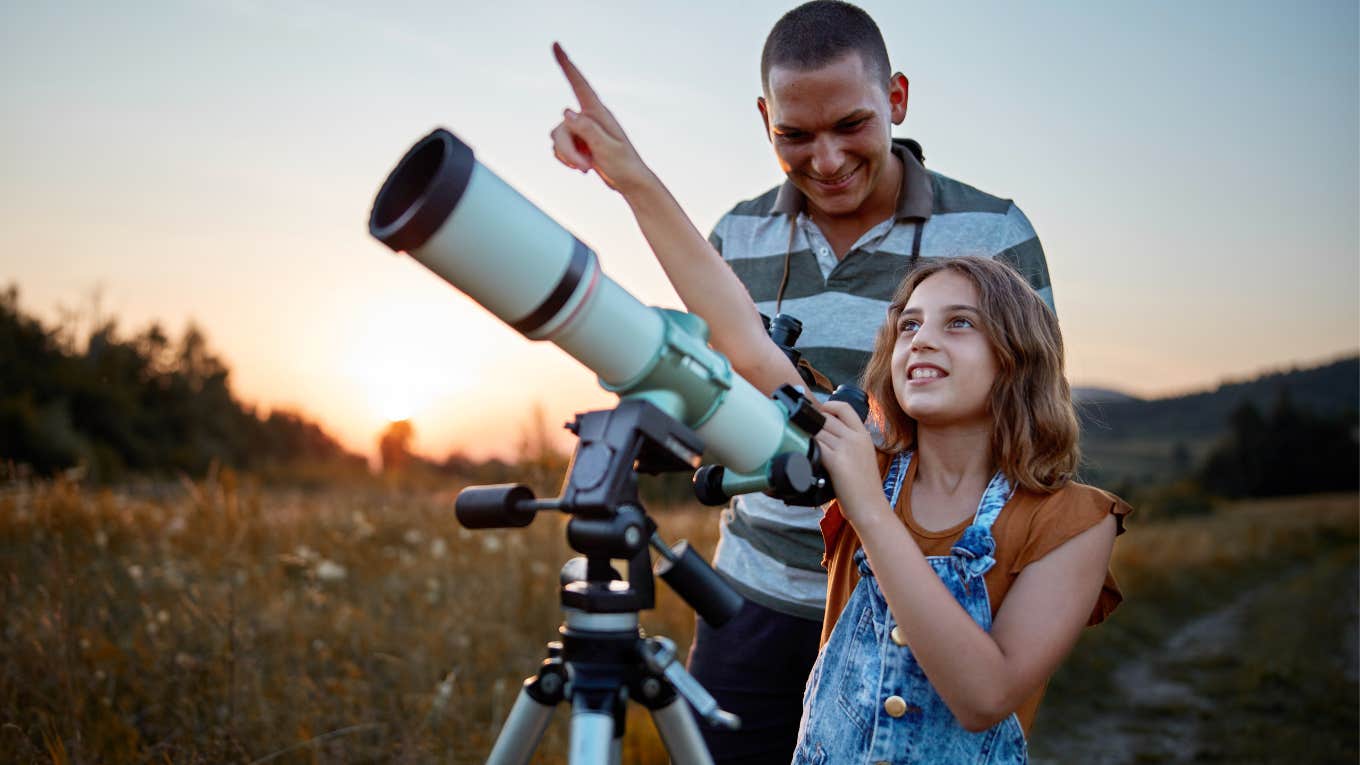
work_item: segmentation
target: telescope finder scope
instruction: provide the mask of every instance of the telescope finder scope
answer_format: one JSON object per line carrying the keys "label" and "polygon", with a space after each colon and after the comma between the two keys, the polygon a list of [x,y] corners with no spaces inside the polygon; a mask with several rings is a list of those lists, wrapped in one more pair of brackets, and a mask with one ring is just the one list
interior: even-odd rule
{"label": "telescope finder scope", "polygon": [[[595,253],[474,158],[473,150],[447,130],[439,127],[414,145],[391,172],[375,198],[369,221],[370,233],[396,252],[405,252],[531,340],[550,340],[598,375],[600,386],[621,396],[645,399],[698,434],[712,460],[728,468],[724,489],[765,490],[786,480],[788,454],[814,458],[813,434],[790,418],[802,408],[766,397],[733,371],[727,359],[708,346],[708,326],[697,315],[645,306],[603,272]],[[780,324],[781,336],[796,340],[797,322]],[[508,497],[487,497],[487,514],[499,502],[513,504]],[[807,481],[795,464],[793,483],[801,487]]]}

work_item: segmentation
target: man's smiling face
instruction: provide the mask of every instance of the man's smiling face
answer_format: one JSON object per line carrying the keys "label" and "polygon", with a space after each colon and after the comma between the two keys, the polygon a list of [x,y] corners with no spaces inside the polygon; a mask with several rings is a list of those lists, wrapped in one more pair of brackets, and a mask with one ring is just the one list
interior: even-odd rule
{"label": "man's smiling face", "polygon": [[793,184],[807,197],[811,212],[829,217],[853,216],[868,211],[890,213],[897,194],[898,173],[891,172],[891,125],[902,121],[906,112],[907,82],[899,73],[886,83],[873,75],[858,53],[851,52],[822,67],[805,71],[777,65],[769,70],[767,96],[757,102],[781,167]]}

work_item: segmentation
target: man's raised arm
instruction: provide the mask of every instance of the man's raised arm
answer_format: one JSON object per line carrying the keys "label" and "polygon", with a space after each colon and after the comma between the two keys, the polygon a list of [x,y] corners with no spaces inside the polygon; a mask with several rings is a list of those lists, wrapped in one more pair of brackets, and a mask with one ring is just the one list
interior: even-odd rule
{"label": "man's raised arm", "polygon": [[671,283],[689,311],[701,316],[710,326],[712,346],[731,360],[735,370],[767,395],[784,383],[803,384],[795,368],[766,334],[758,312],[747,291],[708,240],[696,228],[669,191],[641,159],[617,121],[559,45],[554,44],[554,54],[580,105],[580,111],[564,110],[564,119],[552,131],[554,155],[565,165],[584,173],[594,170],[606,184],[620,193],[629,205],[642,232]]}

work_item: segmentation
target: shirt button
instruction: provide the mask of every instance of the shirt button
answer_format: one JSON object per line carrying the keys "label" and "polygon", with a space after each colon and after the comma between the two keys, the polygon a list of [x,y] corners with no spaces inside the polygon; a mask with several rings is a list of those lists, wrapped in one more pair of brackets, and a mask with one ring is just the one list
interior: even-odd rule
{"label": "shirt button", "polygon": [[907,712],[907,705],[904,699],[899,696],[894,695],[887,698],[884,703],[884,709],[892,718],[900,718]]}
{"label": "shirt button", "polygon": [[823,256],[825,256],[829,255],[829,250],[824,247],[819,249],[819,254]]}
{"label": "shirt button", "polygon": [[904,637],[901,632],[899,626],[894,626],[890,633],[890,637],[893,643],[899,646],[906,646],[907,644]]}

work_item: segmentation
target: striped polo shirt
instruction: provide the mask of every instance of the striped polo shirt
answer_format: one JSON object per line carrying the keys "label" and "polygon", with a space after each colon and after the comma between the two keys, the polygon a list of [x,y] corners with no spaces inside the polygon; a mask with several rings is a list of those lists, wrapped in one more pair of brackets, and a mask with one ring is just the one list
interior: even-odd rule
{"label": "striped polo shirt", "polygon": [[[840,261],[806,212],[803,194],[789,182],[736,206],[719,221],[709,238],[750,293],[758,309],[769,317],[781,312],[799,318],[804,328],[796,347],[811,364],[836,384],[857,383],[869,358],[877,330],[886,317],[887,304],[896,288],[918,259],[972,255],[998,258],[1015,267],[1053,308],[1052,292],[1043,250],[1029,220],[1011,200],[999,198],[924,168],[918,158],[919,144],[895,138],[892,150],[905,167],[895,215],[866,231]],[[719,544],[713,563],[744,596],[774,611],[820,621],[825,601],[826,576],[821,564],[823,548],[817,508],[790,506],[761,494],[738,496],[721,515]],[[778,297],[787,264],[788,274],[781,301]]]}

